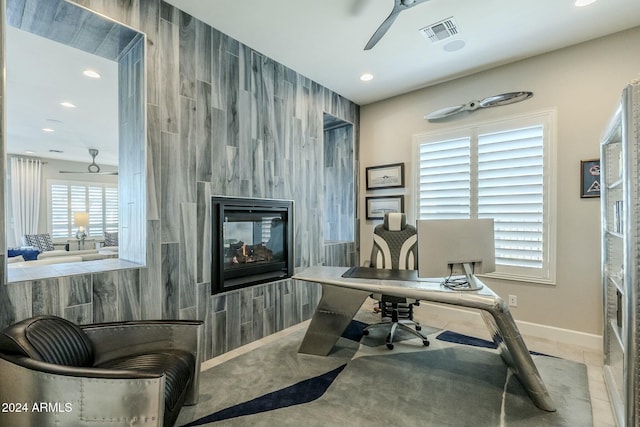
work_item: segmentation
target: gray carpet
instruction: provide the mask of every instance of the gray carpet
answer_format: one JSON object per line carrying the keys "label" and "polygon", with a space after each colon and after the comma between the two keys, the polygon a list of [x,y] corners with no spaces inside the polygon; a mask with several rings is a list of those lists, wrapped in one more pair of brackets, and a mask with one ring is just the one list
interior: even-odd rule
{"label": "gray carpet", "polygon": [[[342,337],[329,357],[298,354],[297,349],[305,331],[300,331],[203,372],[200,404],[182,409],[177,425],[232,426],[464,426],[555,426],[578,427],[592,426],[590,399],[585,365],[557,358],[537,355],[534,360],[557,407],[557,412],[545,412],[535,407],[520,384],[505,365],[496,350],[446,342],[436,339],[440,331],[424,329],[432,344],[424,348],[419,340],[408,339],[397,344],[392,352],[384,346],[384,331],[376,332],[356,342]],[[315,400],[304,403],[294,401],[312,389],[317,392],[319,377],[344,365],[334,380],[321,383],[328,385]],[[219,421],[211,422],[212,413]]]}

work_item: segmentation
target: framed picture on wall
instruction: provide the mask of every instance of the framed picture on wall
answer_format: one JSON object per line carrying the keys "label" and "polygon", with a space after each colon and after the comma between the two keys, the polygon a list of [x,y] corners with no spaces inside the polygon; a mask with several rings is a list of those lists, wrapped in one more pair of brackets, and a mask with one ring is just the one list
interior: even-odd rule
{"label": "framed picture on wall", "polygon": [[591,198],[600,196],[600,159],[594,159],[592,160],[587,160],[581,161],[581,198]]}
{"label": "framed picture on wall", "polygon": [[392,164],[368,167],[366,169],[366,189],[370,190],[386,188],[402,188],[405,186],[404,175],[404,163],[398,163],[396,164]]}
{"label": "framed picture on wall", "polygon": [[366,197],[366,217],[368,220],[379,219],[383,219],[385,213],[397,212],[401,214],[404,210],[404,195],[395,195],[393,196],[384,196]]}

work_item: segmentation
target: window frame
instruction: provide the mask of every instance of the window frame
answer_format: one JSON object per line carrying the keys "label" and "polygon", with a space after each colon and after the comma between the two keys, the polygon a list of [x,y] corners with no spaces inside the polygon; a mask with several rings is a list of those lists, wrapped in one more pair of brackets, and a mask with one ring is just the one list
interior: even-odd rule
{"label": "window frame", "polygon": [[556,178],[557,162],[557,110],[553,108],[534,112],[509,116],[496,120],[479,121],[438,131],[421,133],[413,135],[413,160],[415,165],[413,173],[412,186],[412,193],[414,197],[411,214],[420,219],[420,148],[421,144],[459,138],[469,137],[471,141],[471,217],[475,218],[478,214],[477,170],[478,154],[477,148],[479,135],[488,133],[505,131],[542,125],[543,131],[543,267],[538,269],[500,265],[496,264],[496,271],[481,276],[508,280],[552,285],[556,285],[556,230],[557,182]]}
{"label": "window frame", "polygon": [[[49,179],[46,181],[47,213],[47,229],[51,231],[52,239],[60,241],[66,239],[74,238],[74,234],[77,229],[72,223],[74,218],[69,217],[70,225],[70,232],[69,236],[63,237],[54,237],[52,214],[53,199],[52,198],[52,187],[55,185],[65,185],[69,187],[76,186],[85,188],[85,197],[88,197],[90,187],[98,187],[102,188],[103,221],[100,234],[91,233],[91,223],[88,228],[88,237],[93,238],[104,238],[104,231],[108,231],[106,227],[107,214],[105,210],[105,204],[106,200],[105,189],[110,188],[115,189],[117,195],[116,199],[119,205],[119,192],[118,183],[109,183],[97,181],[68,180],[60,179]],[[116,212],[119,218],[120,213],[118,205]],[[120,218],[117,220],[119,225]]]}

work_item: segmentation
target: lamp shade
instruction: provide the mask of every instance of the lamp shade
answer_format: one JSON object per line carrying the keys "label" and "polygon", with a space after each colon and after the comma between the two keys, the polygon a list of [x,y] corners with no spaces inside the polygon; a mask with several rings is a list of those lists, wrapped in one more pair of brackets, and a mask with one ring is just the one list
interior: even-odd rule
{"label": "lamp shade", "polygon": [[87,227],[89,224],[89,213],[87,212],[78,212],[74,213],[74,225],[78,226]]}

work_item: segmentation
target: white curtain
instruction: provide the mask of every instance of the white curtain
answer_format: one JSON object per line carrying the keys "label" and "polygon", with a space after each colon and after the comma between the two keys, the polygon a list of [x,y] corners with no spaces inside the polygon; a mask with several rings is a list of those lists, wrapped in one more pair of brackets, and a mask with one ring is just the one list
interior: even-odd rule
{"label": "white curtain", "polygon": [[38,159],[11,157],[11,196],[13,220],[13,234],[14,242],[8,242],[9,246],[21,246],[24,234],[38,234],[38,229],[41,186],[42,166],[43,162]]}

